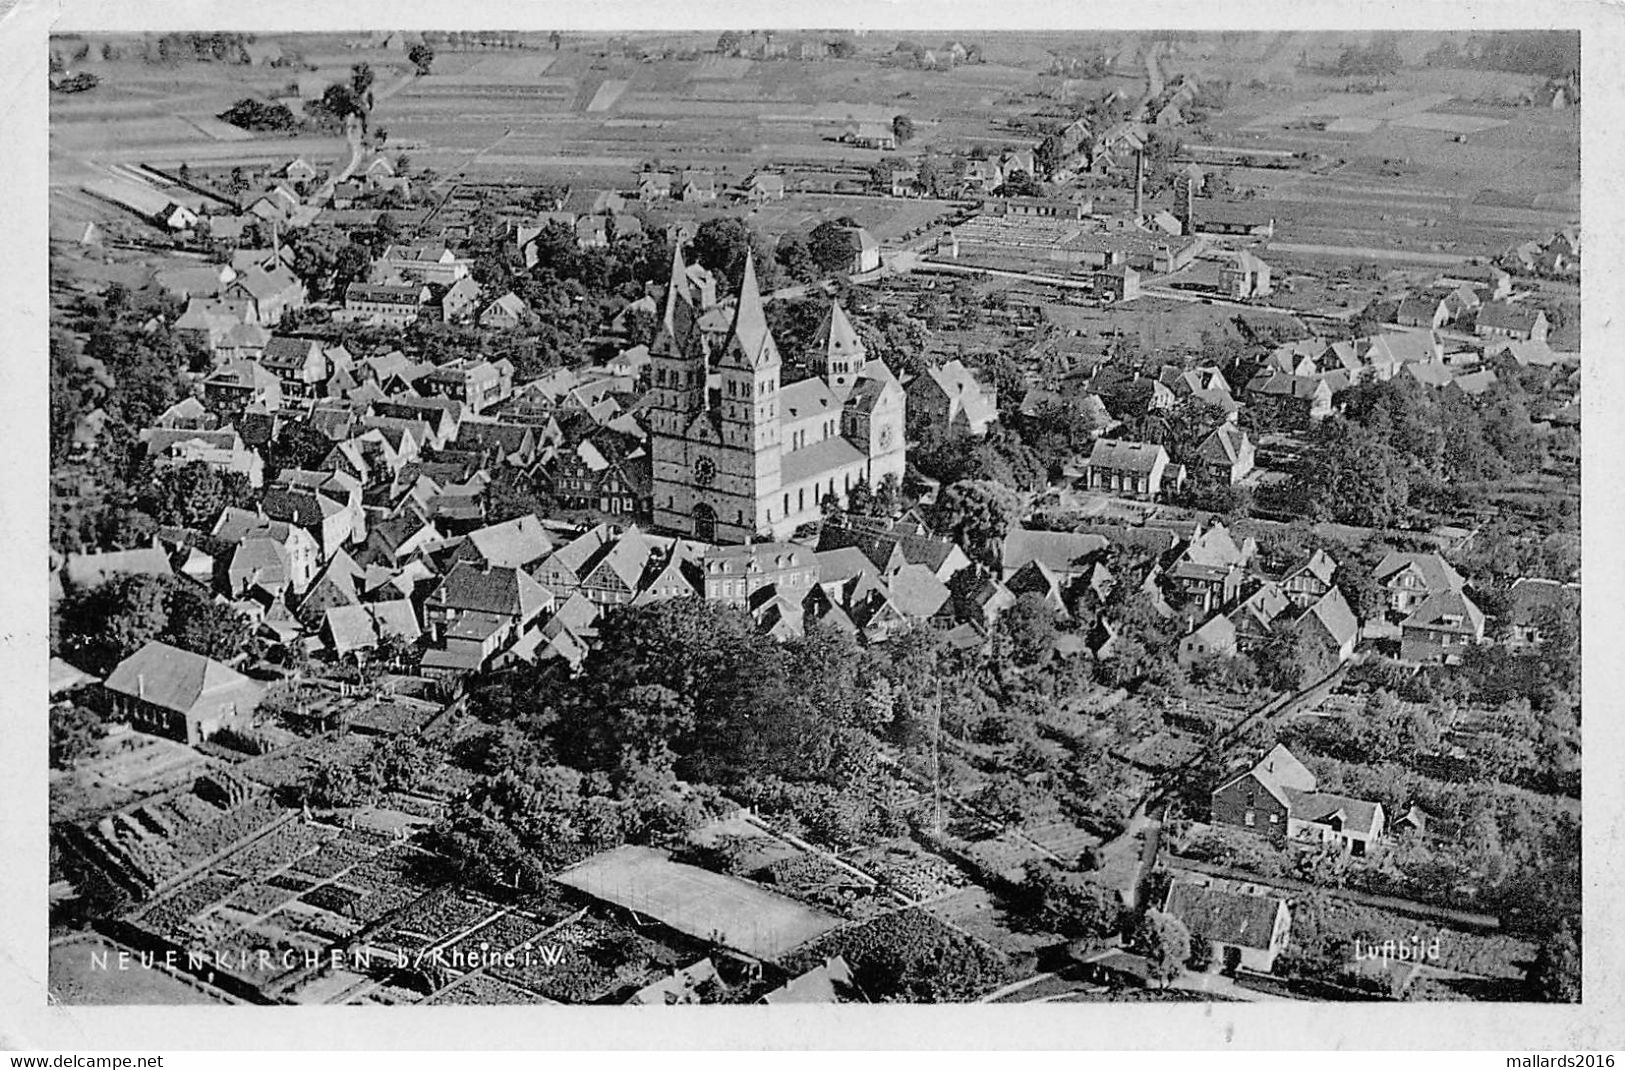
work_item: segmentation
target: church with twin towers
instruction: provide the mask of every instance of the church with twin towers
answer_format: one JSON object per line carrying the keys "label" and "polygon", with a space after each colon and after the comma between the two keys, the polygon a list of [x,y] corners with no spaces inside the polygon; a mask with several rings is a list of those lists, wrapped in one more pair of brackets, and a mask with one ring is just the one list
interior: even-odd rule
{"label": "church with twin towers", "polygon": [[701,310],[679,250],[675,255],[664,310],[651,351],[654,403],[649,411],[655,526],[706,542],[741,543],[763,536],[784,540],[802,525],[820,519],[822,499],[832,494],[844,503],[851,488],[862,480],[876,488],[890,474],[902,480],[905,464],[905,396],[902,386],[881,361],[869,359],[854,327],[838,304],[832,303],[807,357],[813,376],[788,384],[781,383],[781,355],[767,324],[753,260],[748,255],[731,326],[716,351],[700,327]]}

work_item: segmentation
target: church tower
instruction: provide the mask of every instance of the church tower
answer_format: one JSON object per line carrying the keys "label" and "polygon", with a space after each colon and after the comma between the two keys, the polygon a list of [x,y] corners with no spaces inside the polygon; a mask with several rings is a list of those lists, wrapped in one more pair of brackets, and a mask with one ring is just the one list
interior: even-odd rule
{"label": "church tower", "polygon": [[718,490],[753,504],[719,518],[721,527],[737,526],[743,538],[769,529],[776,518],[774,504],[781,482],[780,354],[767,324],[752,256],[748,252],[733,321],[718,362],[721,381],[719,423],[722,449],[719,464]]}
{"label": "church tower", "polygon": [[838,302],[833,302],[814,340],[810,364],[815,375],[824,379],[837,398],[843,400],[849,395],[860,371],[867,361],[866,351],[856,331]]}
{"label": "church tower", "polygon": [[698,327],[699,310],[694,305],[681,248],[674,249],[671,274],[663,315],[650,349],[655,400],[651,412],[652,430],[655,434],[681,436],[705,405],[707,355],[703,336]]}

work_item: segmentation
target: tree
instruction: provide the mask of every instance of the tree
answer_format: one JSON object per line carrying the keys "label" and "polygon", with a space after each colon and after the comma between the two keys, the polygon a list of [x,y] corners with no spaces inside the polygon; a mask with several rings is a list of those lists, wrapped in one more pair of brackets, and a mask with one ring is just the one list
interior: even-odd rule
{"label": "tree", "polygon": [[[300,124],[292,112],[283,104],[271,104],[251,98],[240,99],[217,117],[223,121],[243,129],[260,132],[271,132],[292,130]],[[234,173],[238,178],[242,174],[238,168]]]}
{"label": "tree", "polygon": [[528,850],[514,829],[502,820],[470,808],[465,803],[432,831],[431,838],[436,848],[450,860],[458,879],[498,892],[526,891],[541,887],[548,875],[533,852]]}
{"label": "tree", "polygon": [[1205,934],[1194,932],[1190,934],[1190,952],[1185,964],[1191,972],[1205,972],[1211,967],[1213,960],[1213,946],[1211,941]]}
{"label": "tree", "polygon": [[414,66],[418,75],[425,76],[430,74],[435,57],[434,51],[427,43],[419,42],[411,47],[407,54],[407,58]]}
{"label": "tree", "polygon": [[1116,933],[1120,927],[1121,908],[1114,894],[1084,874],[1067,870],[1046,859],[1034,858],[1025,864],[1017,901],[1022,910],[1035,924],[1069,939],[1101,939]]}
{"label": "tree", "polygon": [[1324,422],[1315,437],[1312,456],[1299,476],[1298,490],[1311,516],[1352,524],[1386,527],[1403,520],[1409,507],[1411,479],[1404,459],[1399,452],[1371,430],[1351,421],[1334,416]]}
{"label": "tree", "polygon": [[1580,931],[1575,917],[1567,917],[1541,943],[1527,974],[1527,982],[1538,1000],[1549,1002],[1576,1003],[1580,1001],[1582,988],[1582,967]]}
{"label": "tree", "polygon": [[241,651],[251,632],[248,620],[229,605],[215,601],[206,590],[188,581],[171,581],[166,603],[166,624],[161,638],[173,645],[218,660],[229,658]]}
{"label": "tree", "polygon": [[791,279],[796,282],[807,282],[818,278],[819,266],[816,260],[812,257],[807,240],[796,234],[787,234],[779,240],[775,249],[774,256],[779,268]]}
{"label": "tree", "polygon": [[1020,595],[1012,606],[1001,615],[997,625],[1008,639],[1010,657],[1015,664],[1022,666],[1034,665],[1043,660],[1052,650],[1056,633],[1055,610],[1043,596],[1035,592],[1027,592]]}
{"label": "tree", "polygon": [[907,114],[899,114],[892,119],[892,130],[896,143],[900,146],[911,140],[915,134],[915,126],[912,119]]}
{"label": "tree", "polygon": [[1163,987],[1183,973],[1191,952],[1189,931],[1177,917],[1157,910],[1148,910],[1137,925],[1130,943],[1131,949],[1148,959],[1151,978],[1160,982]]}
{"label": "tree", "polygon": [[369,762],[382,786],[395,791],[413,791],[421,789],[431,778],[440,761],[440,755],[416,739],[406,736],[394,736],[374,746]]}
{"label": "tree", "polygon": [[365,103],[370,109],[371,103],[371,92],[375,79],[375,74],[368,63],[362,62],[352,66],[351,73],[350,87],[357,100]]}
{"label": "tree", "polygon": [[115,578],[86,591],[66,590],[61,607],[61,640],[65,654],[98,675],[105,675],[120,661],[160,636],[168,624],[168,583],[160,577],[136,574]]}
{"label": "tree", "polygon": [[729,288],[735,290],[741,285],[747,251],[753,256],[759,284],[764,293],[773,289],[776,283],[777,268],[772,258],[768,255],[760,237],[741,219],[730,217],[721,217],[707,220],[700,225],[689,249],[695,261],[725,280]]}
{"label": "tree", "polygon": [[1267,686],[1278,691],[1295,692],[1310,684],[1318,676],[1321,663],[1320,652],[1301,630],[1288,623],[1282,622],[1273,628],[1271,637],[1255,651],[1253,656],[1260,680]]}
{"label": "tree", "polygon": [[725,55],[732,55],[738,51],[742,42],[742,36],[738,31],[728,30],[720,33],[716,43],[716,50]]}
{"label": "tree", "polygon": [[1388,603],[1386,592],[1376,579],[1373,570],[1362,563],[1349,562],[1339,564],[1333,572],[1333,583],[1341,592],[1357,617],[1362,621],[1379,620],[1386,611]]}
{"label": "tree", "polygon": [[997,567],[999,558],[998,548],[1019,512],[1020,500],[1014,491],[995,482],[969,480],[955,483],[943,491],[935,508],[936,529],[952,535],[969,556],[991,567]]}
{"label": "tree", "polygon": [[160,524],[202,529],[209,528],[232,498],[226,480],[219,471],[200,460],[178,467],[166,468],[157,474],[153,486],[144,498],[146,509]]}
{"label": "tree", "polygon": [[103,720],[92,710],[75,702],[53,705],[50,715],[49,761],[53,768],[64,769],[93,754],[105,731]]}
{"label": "tree", "polygon": [[853,246],[850,232],[835,221],[827,220],[816,225],[809,234],[806,243],[809,255],[820,271],[826,274],[849,271],[853,261]]}
{"label": "tree", "polygon": [[995,195],[1001,197],[1035,197],[1042,195],[1042,189],[1036,178],[1025,170],[1017,170],[1008,175],[998,188],[993,191]]}
{"label": "tree", "polygon": [[330,759],[308,769],[293,788],[297,803],[320,809],[334,809],[360,805],[367,800],[367,789],[354,767]]}

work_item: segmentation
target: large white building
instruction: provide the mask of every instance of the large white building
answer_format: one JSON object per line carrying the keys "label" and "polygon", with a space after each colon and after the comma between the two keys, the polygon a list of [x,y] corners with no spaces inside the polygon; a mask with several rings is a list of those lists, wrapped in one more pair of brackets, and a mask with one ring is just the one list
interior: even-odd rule
{"label": "large white building", "polygon": [[888,474],[902,479],[905,461],[903,388],[881,361],[870,360],[843,310],[833,304],[814,344],[814,377],[782,386],[780,354],[766,322],[753,261],[747,260],[734,318],[719,352],[714,354],[699,327],[700,310],[679,251],[675,258],[662,321],[651,352],[656,402],[651,417],[655,523],[659,527],[707,542],[741,543],[763,534],[782,539],[821,515],[821,501],[831,493],[844,502],[850,487],[863,480],[876,487]]}

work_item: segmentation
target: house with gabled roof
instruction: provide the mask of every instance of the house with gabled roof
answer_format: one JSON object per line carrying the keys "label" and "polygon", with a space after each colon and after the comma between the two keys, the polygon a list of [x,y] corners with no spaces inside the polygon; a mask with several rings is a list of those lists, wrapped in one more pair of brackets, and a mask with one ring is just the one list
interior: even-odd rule
{"label": "house with gabled roof", "polygon": [[488,329],[512,329],[521,324],[529,313],[529,309],[525,302],[514,293],[510,291],[503,294],[488,305],[478,314],[478,326]]}
{"label": "house with gabled roof", "polygon": [[[935,620],[947,625],[954,623],[950,588],[923,564],[907,564],[883,578],[892,603],[905,616],[915,621]],[[1060,603],[1058,591],[1051,576],[1050,593],[1059,612],[1064,613],[1065,609]]]}
{"label": "house with gabled roof", "polygon": [[273,335],[264,346],[259,363],[278,377],[282,384],[283,396],[294,400],[314,397],[331,372],[322,344],[314,339],[277,335]]}
{"label": "house with gabled roof", "polygon": [[1294,375],[1266,369],[1259,372],[1248,382],[1246,390],[1249,400],[1274,412],[1282,422],[1303,426],[1323,419],[1332,414],[1334,387],[1323,375]]}
{"label": "house with gabled roof", "polygon": [[1278,845],[1328,843],[1341,845],[1355,855],[1362,855],[1383,833],[1385,817],[1380,803],[1317,791],[1317,778],[1283,745],[1278,744],[1254,766],[1217,786],[1211,795],[1212,822],[1239,828],[1267,838]]}
{"label": "house with gabled roof", "polygon": [[803,546],[787,542],[767,542],[743,545],[707,547],[701,556],[700,565],[707,600],[743,607],[747,606],[751,597],[763,587],[772,586],[781,594],[799,603],[818,581],[818,567],[812,551]]}
{"label": "house with gabled roof", "polygon": [[1169,477],[1175,490],[1183,483],[1184,469],[1182,465],[1173,465],[1164,447],[1156,443],[1101,438],[1094,441],[1089,458],[1085,461],[1083,478],[1086,488],[1138,499],[1154,500],[1164,493],[1164,478]]}
{"label": "house with gabled roof", "polygon": [[1549,332],[1549,322],[1543,311],[1531,306],[1502,301],[1489,301],[1478,310],[1474,325],[1474,333],[1481,338],[1506,338],[1525,341],[1545,341]]}
{"label": "house with gabled roof", "polygon": [[1280,586],[1292,604],[1300,608],[1307,608],[1332,589],[1337,563],[1324,549],[1316,548],[1305,562],[1288,571],[1280,581]]}
{"label": "house with gabled roof", "polygon": [[359,604],[361,600],[361,581],[365,570],[345,551],[339,550],[311,584],[296,607],[295,616],[305,628],[314,630],[320,628],[328,609]]}
{"label": "house with gabled roof", "polygon": [[637,194],[640,200],[646,201],[671,199],[673,191],[673,176],[670,172],[644,171],[639,174],[637,180]]}
{"label": "house with gabled roof", "polygon": [[753,203],[761,203],[770,200],[782,200],[786,192],[786,182],[783,174],[758,171],[752,174],[745,184],[745,194],[747,199]]}
{"label": "house with gabled roof", "polygon": [[522,569],[491,566],[463,561],[455,564],[425,600],[423,610],[425,627],[436,643],[440,643],[458,622],[471,615],[496,618],[506,621],[516,631],[524,629],[540,615],[550,611],[555,603],[553,595]]}
{"label": "house with gabled roof", "polygon": [[921,421],[949,438],[964,436],[982,437],[998,417],[996,391],[960,361],[954,359],[914,377],[905,387],[906,416],[911,426]]}
{"label": "house with gabled roof", "polygon": [[1359,636],[1359,622],[1340,590],[1334,586],[1308,607],[1293,621],[1292,627],[1310,643],[1316,645],[1337,663],[1348,660],[1352,655]]}
{"label": "house with gabled roof", "polygon": [[248,408],[271,412],[282,406],[281,380],[254,361],[238,360],[224,365],[211,372],[204,381],[203,387],[205,400],[212,407],[225,413],[236,413]]}
{"label": "house with gabled roof", "polygon": [[306,300],[305,286],[298,276],[285,265],[277,264],[272,270],[252,266],[240,274],[225,287],[223,294],[227,299],[240,299],[248,302],[252,312],[251,321],[266,325],[279,323],[286,312],[304,307]]}
{"label": "house with gabled roof", "polygon": [[1217,613],[1181,639],[1177,655],[1179,664],[1186,668],[1206,658],[1231,656],[1237,652],[1237,639],[1235,626],[1229,618]]}
{"label": "house with gabled roof", "polygon": [[1401,660],[1416,662],[1454,664],[1459,662],[1468,647],[1483,641],[1486,621],[1482,611],[1462,590],[1442,590],[1430,594],[1416,606],[1401,623]]}
{"label": "house with gabled roof", "polygon": [[1395,313],[1395,322],[1402,326],[1417,328],[1439,329],[1445,326],[1454,318],[1455,309],[1448,296],[1434,291],[1409,295],[1401,300]]}
{"label": "house with gabled roof", "polygon": [[1197,447],[1194,464],[1217,482],[1229,485],[1237,484],[1252,471],[1255,465],[1256,449],[1248,434],[1238,426],[1227,422],[1222,424],[1207,436]]}
{"label": "house with gabled roof", "polygon": [[333,607],[325,611],[321,630],[331,652],[338,657],[350,656],[375,649],[385,638],[395,638],[409,644],[416,643],[421,634],[415,610],[407,599],[390,600]]}
{"label": "house with gabled roof", "polygon": [[1171,883],[1163,904],[1163,911],[1179,919],[1193,936],[1200,935],[1208,941],[1213,953],[1213,962],[1230,971],[1241,968],[1261,973],[1270,973],[1276,959],[1289,942],[1291,915],[1287,902],[1277,897],[1214,887],[1210,882],[1181,879]]}
{"label": "house with gabled roof", "polygon": [[453,560],[483,562],[493,566],[527,569],[547,556],[554,548],[554,540],[535,515],[525,514],[500,523],[486,526],[467,533],[453,555]]}
{"label": "house with gabled roof", "polygon": [[1271,270],[1269,264],[1247,250],[1240,250],[1221,266],[1219,272],[1219,293],[1233,300],[1248,300],[1255,297],[1267,296],[1271,291]]}
{"label": "house with gabled roof", "polygon": [[685,202],[710,202],[717,200],[718,192],[715,173],[707,170],[690,169],[682,172],[679,190],[679,198]]}
{"label": "house with gabled roof", "polygon": [[1390,551],[1377,565],[1372,575],[1387,593],[1390,611],[1407,615],[1432,594],[1463,590],[1467,581],[1438,553],[1417,553]]}
{"label": "house with gabled roof", "polygon": [[1001,570],[1006,582],[1030,563],[1038,562],[1064,586],[1085,575],[1109,545],[1108,540],[1098,533],[1042,531],[1017,526],[1011,529],[1002,540],[1000,559]]}
{"label": "house with gabled roof", "polygon": [[1233,601],[1239,594],[1246,567],[1256,552],[1256,543],[1250,537],[1238,545],[1224,524],[1217,524],[1210,529],[1194,536],[1179,554],[1166,573],[1169,586],[1205,614]]}
{"label": "house with gabled roof", "polygon": [[1507,595],[1507,646],[1514,650],[1527,650],[1537,647],[1545,638],[1543,630],[1551,612],[1558,610],[1578,611],[1580,599],[1580,585],[1542,578],[1520,577],[1514,581]]}
{"label": "house with gabled roof", "polygon": [[264,686],[213,659],[159,641],[151,641],[118,664],[102,685],[104,700],[112,716],[127,720],[139,730],[196,746],[220,729],[250,716],[264,696]]}
{"label": "house with gabled roof", "polygon": [[284,469],[267,487],[261,501],[261,508],[265,516],[304,528],[317,538],[324,560],[347,543],[365,539],[366,525],[361,486],[353,477],[343,472]]}
{"label": "house with gabled roof", "polygon": [[1036,594],[1061,620],[1070,619],[1071,615],[1064,597],[1064,586],[1060,576],[1046,567],[1042,561],[1036,559],[1029,562],[1010,576],[1004,581],[1010,592],[1018,598],[1025,594]]}
{"label": "house with gabled roof", "polygon": [[1276,620],[1289,610],[1292,604],[1280,585],[1273,581],[1265,580],[1243,598],[1239,605],[1228,612],[1227,616],[1234,628],[1237,648],[1245,652],[1267,643],[1274,635],[1273,627]]}

